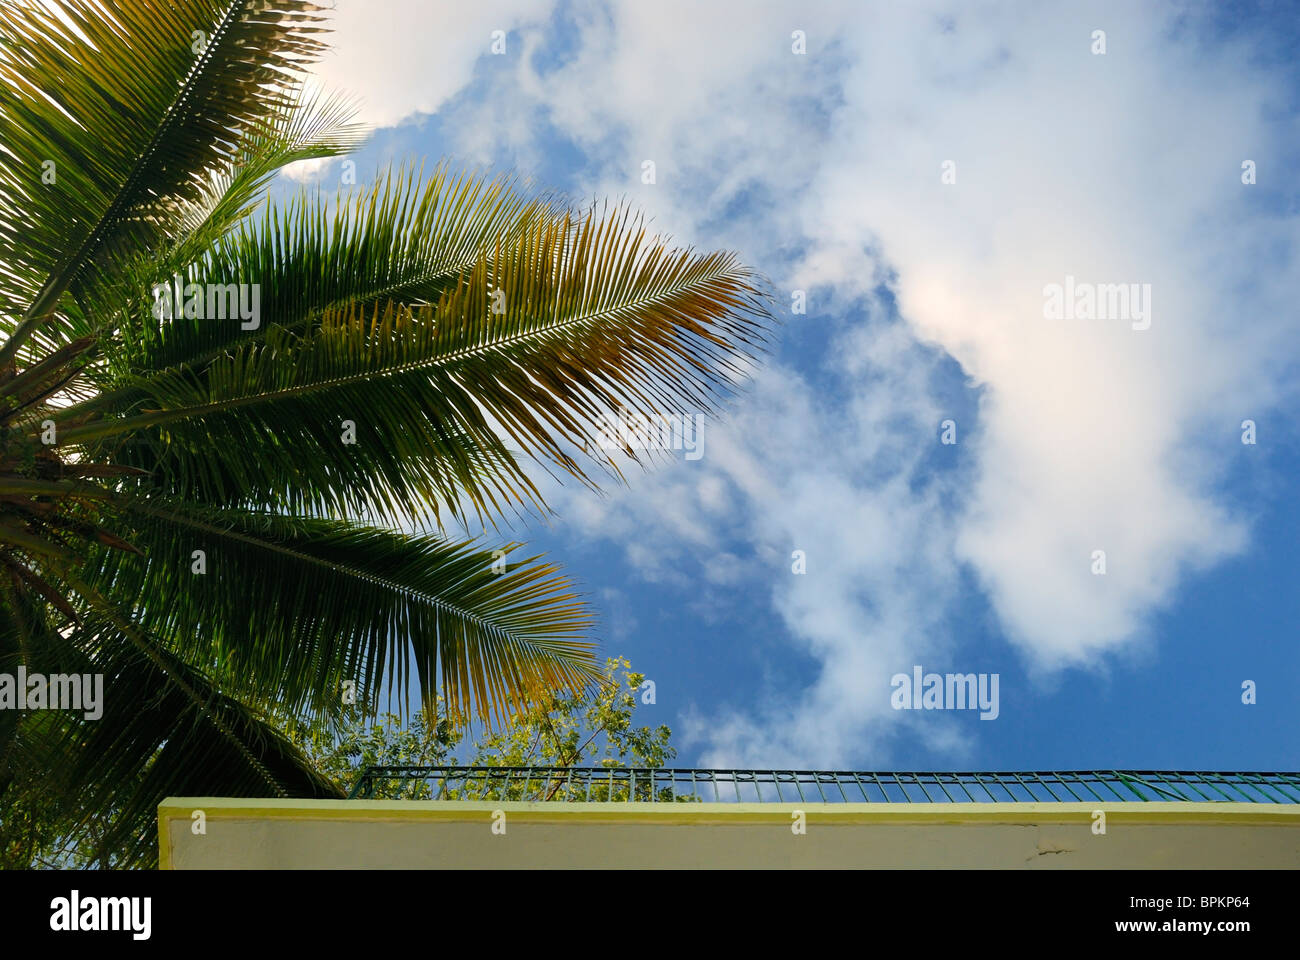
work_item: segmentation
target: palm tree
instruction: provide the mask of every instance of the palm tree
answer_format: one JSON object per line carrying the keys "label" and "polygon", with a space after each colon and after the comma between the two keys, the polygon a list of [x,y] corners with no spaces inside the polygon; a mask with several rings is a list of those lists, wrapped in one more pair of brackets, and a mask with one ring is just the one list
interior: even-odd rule
{"label": "palm tree", "polygon": [[365,705],[415,689],[426,710],[440,698],[450,721],[505,720],[546,692],[580,689],[597,677],[589,609],[554,565],[464,535],[546,509],[529,463],[593,487],[619,470],[597,430],[600,416],[623,409],[647,416],[715,411],[762,342],[768,314],[757,282],[732,254],[669,249],[624,208],[575,210],[553,195],[530,195],[511,179],[398,169],[347,195],[271,202],[264,191],[277,170],[294,161],[343,155],[364,137],[345,100],[304,93],[305,69],[324,50],[322,11],[304,0],[6,0],[0,14],[0,675],[103,675],[102,717],[86,711],[0,709],[0,802],[11,811],[56,801],[106,863],[148,863],[154,855],[156,803],[167,795],[337,795],[269,719],[277,709],[331,714],[352,690]]}

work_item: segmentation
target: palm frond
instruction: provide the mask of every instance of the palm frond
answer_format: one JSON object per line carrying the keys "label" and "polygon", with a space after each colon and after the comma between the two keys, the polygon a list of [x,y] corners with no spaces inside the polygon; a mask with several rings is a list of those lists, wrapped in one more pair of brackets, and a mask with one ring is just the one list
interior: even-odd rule
{"label": "palm frond", "polygon": [[64,294],[88,280],[90,265],[120,258],[157,240],[187,206],[202,201],[207,172],[235,159],[244,133],[291,106],[303,69],[323,50],[321,8],[301,0],[188,0],[184,3],[123,0],[109,5],[83,0],[15,0],[0,7],[0,264],[0,312],[10,336],[0,350],[0,367],[13,362],[24,342],[52,315]]}
{"label": "palm frond", "polygon": [[[538,689],[580,689],[598,672],[592,645],[582,639],[593,620],[551,563],[509,559],[519,544],[490,548],[318,518],[298,518],[246,511],[202,509],[176,501],[140,498],[123,505],[132,539],[144,556],[101,550],[85,574],[92,584],[110,586],[118,596],[139,597],[134,616],[151,635],[167,638],[171,652],[219,677],[228,691],[254,701],[336,710],[349,680],[359,701],[376,708],[385,688],[403,703],[415,687],[428,710],[440,694],[456,718],[504,719],[527,704]],[[202,551],[203,573],[194,573],[195,551]]]}
{"label": "palm frond", "polygon": [[[534,223],[552,221],[562,213],[553,197],[522,194],[512,178],[456,173],[442,164],[427,179],[415,170],[391,170],[376,184],[338,198],[305,193],[282,207],[269,202],[262,216],[223,236],[200,256],[190,257],[190,244],[149,265],[149,274],[136,280],[137,310],[122,322],[121,347],[108,357],[105,403],[114,400],[115,372],[164,371],[178,365],[199,370],[237,346],[262,342],[269,331],[281,326],[303,336],[316,330],[327,312],[357,305],[393,302],[407,304],[434,302],[476,263],[482,251],[503,237],[517,236]],[[252,331],[208,317],[162,317],[139,306],[147,304],[149,283],[170,278],[174,272],[197,284],[257,284],[259,291],[259,327]]]}
{"label": "palm frond", "polygon": [[[257,710],[221,689],[202,671],[166,652],[144,656],[116,625],[103,618],[92,618],[86,628],[87,644],[98,650],[94,671],[104,674],[103,715],[92,720],[77,712],[59,713],[64,728],[56,743],[46,743],[44,750],[63,755],[55,764],[64,774],[64,789],[74,796],[86,820],[76,826],[99,849],[116,852],[124,866],[148,866],[157,860],[157,806],[168,796],[263,796],[339,798],[340,794]],[[161,651],[163,643],[150,637],[150,644]]]}
{"label": "palm frond", "polygon": [[198,201],[178,208],[179,231],[170,238],[161,263],[155,262],[155,280],[201,260],[217,247],[254,208],[265,201],[264,189],[276,173],[295,162],[343,156],[357,148],[368,134],[368,127],[355,121],[356,103],[347,96],[303,89],[294,105],[268,116],[263,123],[248,130],[238,146],[238,154],[229,164],[215,166]]}
{"label": "palm frond", "polygon": [[[154,442],[169,456],[167,475],[191,480],[183,491],[248,504],[286,503],[298,511],[344,507],[422,521],[421,500],[445,490],[451,477],[474,505],[536,501],[536,489],[514,463],[508,446],[592,484],[579,458],[618,470],[603,419],[622,411],[649,418],[714,412],[746,372],[746,364],[761,345],[766,309],[750,275],[731,254],[670,250],[622,211],[602,218],[593,212],[576,225],[566,217],[535,223],[485,254],[430,306],[411,310],[393,303],[329,311],[314,334],[298,336],[280,327],[198,371],[186,366],[143,375],[113,397],[123,415],[85,420],[104,411],[99,400],[48,414],[70,424],[60,432],[62,441],[104,454],[106,441],[129,432],[135,444]],[[244,474],[241,488],[218,490],[207,454],[212,449],[260,449],[266,458]],[[485,463],[468,464],[447,437],[466,437],[491,455]],[[345,420],[356,424],[358,443],[345,446],[339,427]]]}

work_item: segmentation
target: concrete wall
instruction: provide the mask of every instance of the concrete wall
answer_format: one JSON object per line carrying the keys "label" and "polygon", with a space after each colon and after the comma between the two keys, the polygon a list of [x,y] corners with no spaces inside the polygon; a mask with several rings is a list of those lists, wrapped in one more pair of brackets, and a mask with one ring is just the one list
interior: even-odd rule
{"label": "concrete wall", "polygon": [[[1225,803],[763,804],[540,803],[253,800],[170,798],[160,808],[160,864],[165,868],[755,868],[974,867],[1020,869],[1094,868],[1300,868],[1300,806]],[[1093,834],[1094,810],[1106,811],[1106,834]],[[806,816],[806,834],[792,832],[796,809]],[[204,833],[197,833],[194,811],[203,811]]]}

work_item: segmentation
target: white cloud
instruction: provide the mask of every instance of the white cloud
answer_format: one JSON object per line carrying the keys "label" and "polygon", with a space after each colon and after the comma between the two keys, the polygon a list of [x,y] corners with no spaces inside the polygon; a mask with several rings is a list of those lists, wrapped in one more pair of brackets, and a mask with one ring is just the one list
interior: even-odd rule
{"label": "white cloud", "polygon": [[[1257,366],[1239,342],[1222,340],[1222,310],[1253,317],[1252,303],[1227,297],[1233,277],[1216,262],[1236,253],[1217,228],[1236,225],[1242,205],[1239,158],[1261,145],[1263,130],[1254,109],[1265,93],[1259,82],[1203,53],[1194,58],[1163,42],[1166,24],[1141,10],[1116,8],[1108,18],[1111,53],[1089,54],[1087,23],[1041,8],[982,18],[958,17],[954,33],[940,35],[912,13],[871,33],[844,85],[845,99],[832,139],[836,155],[822,167],[808,224],[838,223],[828,247],[844,257],[876,239],[897,276],[899,310],[920,337],[943,346],[987,391],[978,437],[979,469],[957,547],[986,585],[1009,636],[1042,665],[1082,662],[1135,636],[1150,612],[1168,599],[1185,569],[1209,564],[1240,548],[1245,534],[1203,484],[1213,465],[1195,476],[1174,461],[1201,441],[1216,416],[1229,426],[1241,401],[1251,410]],[[1045,321],[1042,288],[1069,275],[1090,281],[1152,284],[1152,329],[1137,332],[1123,321]],[[1105,578],[1089,572],[1093,549],[1108,553]],[[956,161],[957,185],[940,183],[940,163]]]}
{"label": "white cloud", "polygon": [[337,0],[330,50],[315,71],[327,87],[346,91],[361,100],[363,121],[378,126],[392,126],[419,113],[435,113],[471,80],[474,68],[485,55],[490,57],[494,30],[508,34],[504,62],[512,55],[510,32],[533,24],[544,23],[550,16],[554,0],[476,0],[470,3],[432,3],[422,0]]}
{"label": "white cloud", "polygon": [[318,181],[327,169],[337,162],[337,158],[312,158],[298,161],[288,164],[282,168],[280,172],[293,181],[303,183],[310,183]]}
{"label": "white cloud", "polygon": [[[612,500],[564,499],[562,509],[577,529],[622,543],[648,577],[686,582],[690,556],[717,585],[735,582],[737,561],[771,560],[764,582],[791,635],[823,666],[816,684],[779,709],[709,716],[696,728],[714,762],[834,762],[878,748],[888,698],[862,693],[897,669],[945,648],[939,619],[962,563],[975,571],[1007,636],[1038,669],[1090,664],[1143,638],[1150,615],[1172,601],[1185,575],[1243,549],[1247,534],[1237,510],[1214,486],[1225,465],[1211,444],[1247,416],[1260,418],[1293,387],[1281,377],[1297,346],[1286,326],[1300,275],[1295,257],[1296,219],[1257,219],[1238,174],[1246,157],[1277,174],[1282,129],[1265,121],[1271,82],[1250,61],[1248,48],[1197,44],[1177,8],[1115,3],[1079,11],[1046,5],[715,3],[580,5],[575,48],[559,70],[541,70],[530,53],[490,79],[485,97],[549,119],[594,159],[587,181],[593,193],[629,194],[669,230],[697,244],[736,246],[761,267],[790,263],[782,282],[817,292],[802,325],[824,323],[840,388],[826,397],[788,366],[766,374],[729,429],[710,432],[706,460],[667,471]],[[982,390],[978,422],[958,425],[974,467],[916,490],[911,481],[944,415],[929,388],[930,359],[917,342],[941,347]],[[1151,283],[1154,320],[1144,332],[1123,321],[1045,321],[1042,288],[1069,275],[1082,281]],[[368,79],[393,117],[438,106],[469,78],[476,53],[459,40],[448,63],[402,63],[400,76]],[[828,321],[888,276],[905,328]],[[396,36],[376,20],[349,42],[372,47],[368,61]],[[807,577],[791,577],[786,558],[803,543],[813,545]],[[444,35],[479,36],[491,17],[448,23]],[[490,113],[466,140],[476,150],[498,131]],[[636,179],[643,158],[657,161],[658,184],[642,187]],[[1108,32],[1108,54],[1092,56],[1089,35],[1101,24]],[[790,30],[807,31],[808,55],[790,53]],[[1107,551],[1107,575],[1090,573],[1092,550]],[[957,184],[939,182],[943,161],[956,162]],[[499,142],[520,147],[516,123]],[[961,746],[947,727],[929,733]]]}

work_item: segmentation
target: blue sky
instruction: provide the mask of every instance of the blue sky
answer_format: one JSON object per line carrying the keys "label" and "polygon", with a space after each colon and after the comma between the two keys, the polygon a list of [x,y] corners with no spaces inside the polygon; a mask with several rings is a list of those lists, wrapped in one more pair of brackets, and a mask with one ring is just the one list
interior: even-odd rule
{"label": "blue sky", "polygon": [[[701,460],[676,459],[601,498],[572,487],[549,492],[557,517],[518,531],[578,579],[601,613],[604,652],[626,656],[657,685],[644,719],[673,726],[682,764],[802,767],[1297,769],[1300,725],[1296,509],[1300,440],[1295,421],[1300,277],[1300,149],[1297,9],[1286,5],[1018,4],[703,3],[646,5],[489,0],[472,6],[339,0],[337,52],[321,69],[325,83],[359,93],[376,133],[356,158],[361,180],[391,161],[451,158],[462,165],[508,170],[577,198],[626,198],[681,244],[735,249],[770,281],[782,320],[766,364],[721,421],[706,426]],[[919,663],[926,671],[999,674],[1000,715],[890,709],[890,677]],[[1086,282],[1151,284],[1151,328],[1116,319],[1046,320],[1042,288],[1070,276]],[[314,164],[294,178],[333,190],[338,164]],[[939,443],[942,420],[957,423],[957,444]],[[807,314],[790,315],[793,290],[805,291]],[[1242,420],[1256,421],[1258,443],[1242,444]],[[1092,550],[1106,550],[1107,574],[1092,573]],[[792,551],[805,551],[807,574],[791,573]],[[505,31],[506,53],[491,54],[492,30]],[[1257,684],[1257,703],[1242,704],[1242,682]],[[656,162],[656,183],[642,183],[643,161]],[[1255,162],[1256,183],[1242,183],[1242,161]]]}

